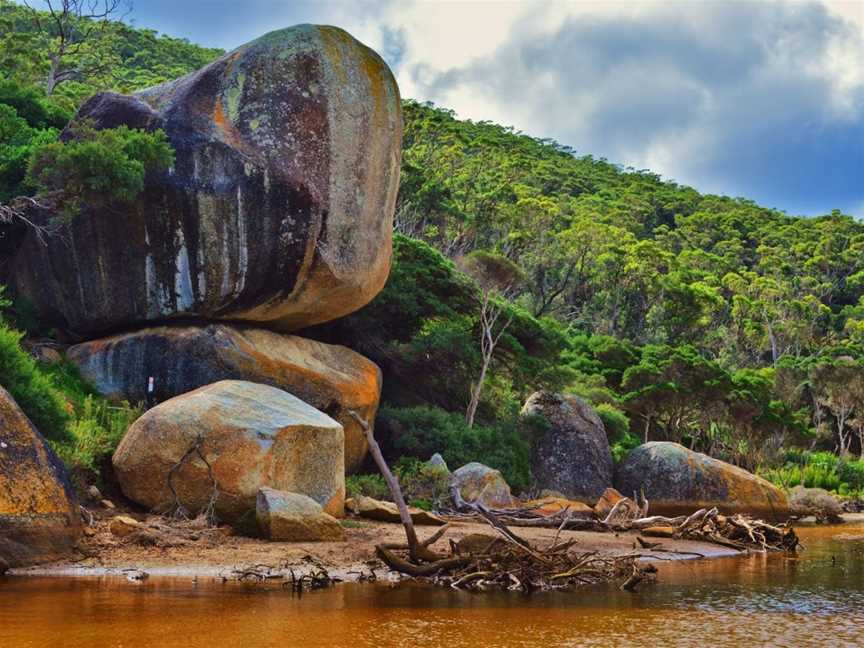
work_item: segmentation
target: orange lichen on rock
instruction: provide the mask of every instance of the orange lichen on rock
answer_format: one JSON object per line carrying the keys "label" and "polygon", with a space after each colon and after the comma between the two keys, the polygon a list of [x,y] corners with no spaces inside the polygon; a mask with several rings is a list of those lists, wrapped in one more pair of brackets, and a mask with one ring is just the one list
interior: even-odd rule
{"label": "orange lichen on rock", "polygon": [[68,552],[81,535],[81,525],[77,503],[64,469],[47,444],[7,391],[0,386],[0,557],[13,566],[54,560]]}

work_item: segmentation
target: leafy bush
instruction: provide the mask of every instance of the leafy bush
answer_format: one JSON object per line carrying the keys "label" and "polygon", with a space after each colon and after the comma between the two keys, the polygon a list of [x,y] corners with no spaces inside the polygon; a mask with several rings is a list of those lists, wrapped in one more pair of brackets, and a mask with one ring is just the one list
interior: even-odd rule
{"label": "leafy bush", "polygon": [[786,454],[786,463],[781,467],[761,471],[762,476],[787,490],[797,486],[808,488],[819,488],[842,495],[864,494],[864,461],[841,458],[829,452],[815,452],[792,450]]}
{"label": "leafy bush", "polygon": [[67,403],[62,393],[56,386],[50,375],[41,370],[38,364],[20,345],[23,334],[10,328],[5,322],[0,322],[0,383],[11,395],[40,432],[50,441],[60,443],[70,438],[67,426],[71,421],[71,405]]}
{"label": "leafy bush", "polygon": [[399,482],[406,500],[410,505],[427,510],[437,508],[449,501],[449,481],[448,474],[440,468],[414,457],[402,457],[395,465],[394,470]]}
{"label": "leafy bush", "polygon": [[106,401],[91,395],[87,395],[69,427],[70,440],[56,445],[57,453],[70,469],[85,469],[98,474],[100,459],[113,453],[128,428],[141,415],[141,410],[124,403],[118,406],[113,406]]}
{"label": "leafy bush", "polygon": [[530,482],[530,454],[528,442],[519,432],[516,420],[500,422],[493,426],[475,426],[469,429],[461,414],[447,412],[438,408],[422,406],[407,408],[399,408],[384,406],[379,413],[379,429],[388,435],[395,455],[405,455],[425,460],[438,451],[452,469],[473,461],[477,461],[500,470],[510,485],[517,489],[527,487]]}
{"label": "leafy bush", "polygon": [[87,122],[75,125],[70,140],[52,142],[35,149],[28,164],[27,179],[40,193],[58,193],[59,203],[67,216],[72,216],[79,210],[82,202],[101,203],[110,201],[131,202],[143,189],[146,172],[166,169],[173,164],[174,153],[162,129],[151,133],[123,126],[99,131]]}
{"label": "leafy bush", "polygon": [[360,495],[371,497],[375,499],[387,501],[391,500],[390,491],[383,477],[379,474],[369,474],[365,475],[351,475],[346,477],[346,493],[348,497],[356,497]]}

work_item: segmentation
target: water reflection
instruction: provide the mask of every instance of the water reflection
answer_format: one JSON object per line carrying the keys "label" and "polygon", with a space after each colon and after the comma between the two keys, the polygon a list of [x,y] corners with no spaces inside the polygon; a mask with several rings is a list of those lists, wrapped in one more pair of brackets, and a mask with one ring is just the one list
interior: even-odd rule
{"label": "water reflection", "polygon": [[447,646],[452,648],[490,646],[638,646],[662,643],[675,646],[766,646],[864,645],[864,527],[847,527],[805,529],[802,533],[809,549],[801,556],[759,555],[748,558],[662,564],[659,583],[632,595],[607,586],[572,595],[480,595],[433,588],[350,585],[297,598],[277,587],[179,580],[153,580],[137,585],[118,579],[51,579],[17,578],[0,581],[0,645],[4,648],[59,646],[78,648],[165,646],[187,648],[297,646]]}

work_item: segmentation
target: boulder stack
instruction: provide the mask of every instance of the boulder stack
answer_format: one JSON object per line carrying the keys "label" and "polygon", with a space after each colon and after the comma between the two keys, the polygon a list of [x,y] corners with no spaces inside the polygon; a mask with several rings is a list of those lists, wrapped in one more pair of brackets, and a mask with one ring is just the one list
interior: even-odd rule
{"label": "boulder stack", "polygon": [[154,401],[161,402],[220,380],[233,379],[265,384],[283,389],[330,416],[342,425],[345,432],[345,466],[348,473],[358,470],[368,450],[365,433],[355,415],[373,426],[381,390],[381,372],[374,363],[347,348],[256,328],[214,324],[206,326],[167,326],[147,328],[77,345],[68,350],[67,356],[102,394],[114,399],[140,403],[147,399],[146,390],[149,376],[154,378]]}

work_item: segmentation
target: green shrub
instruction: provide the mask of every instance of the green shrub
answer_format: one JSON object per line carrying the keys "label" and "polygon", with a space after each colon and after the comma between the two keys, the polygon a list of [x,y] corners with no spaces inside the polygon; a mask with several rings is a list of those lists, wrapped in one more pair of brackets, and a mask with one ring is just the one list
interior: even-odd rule
{"label": "green shrub", "polygon": [[864,461],[842,458],[829,452],[813,452],[798,450],[792,450],[786,453],[786,463],[778,468],[762,470],[760,474],[770,481],[786,489],[802,486],[806,488],[820,488],[843,495],[864,494]]}
{"label": "green shrub", "polygon": [[96,204],[113,201],[130,202],[143,190],[145,175],[150,171],[167,169],[173,164],[174,152],[162,130],[151,133],[122,126],[111,129],[98,130],[87,123],[76,124],[69,140],[51,142],[35,149],[28,164],[27,181],[41,193],[53,193],[58,195],[58,202],[66,216],[73,216],[80,208],[82,201]]}
{"label": "green shrub", "polygon": [[449,477],[445,471],[415,457],[406,457],[399,458],[394,468],[394,472],[399,481],[404,497],[409,504],[425,510],[431,510],[445,504],[449,501]]}
{"label": "green shrub", "polygon": [[125,433],[131,425],[141,415],[141,410],[125,403],[117,406],[112,405],[103,399],[88,394],[84,399],[82,406],[76,412],[75,418],[69,425],[70,440],[56,445],[58,453],[69,469],[83,469],[98,473],[100,461],[105,457],[113,453]]}
{"label": "green shrub", "polygon": [[361,495],[380,500],[389,501],[392,499],[389,489],[383,477],[378,474],[368,474],[366,475],[351,475],[346,477],[346,493],[348,497],[356,497]]}
{"label": "green shrub", "polygon": [[43,371],[35,360],[20,345],[23,334],[10,328],[5,322],[0,322],[0,383],[11,395],[40,432],[50,441],[60,443],[71,439],[67,427],[71,421],[70,406],[50,375]]}
{"label": "green shrub", "polygon": [[516,489],[525,488],[530,482],[530,452],[528,441],[520,434],[516,420],[505,420],[493,426],[475,426],[469,429],[462,414],[447,412],[438,408],[421,406],[408,408],[384,407],[379,412],[380,429],[388,435],[395,456],[407,456],[425,460],[438,451],[452,469],[473,461],[477,461],[500,470],[510,485]]}

